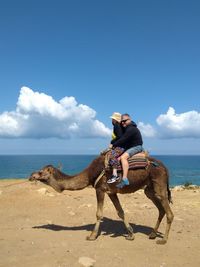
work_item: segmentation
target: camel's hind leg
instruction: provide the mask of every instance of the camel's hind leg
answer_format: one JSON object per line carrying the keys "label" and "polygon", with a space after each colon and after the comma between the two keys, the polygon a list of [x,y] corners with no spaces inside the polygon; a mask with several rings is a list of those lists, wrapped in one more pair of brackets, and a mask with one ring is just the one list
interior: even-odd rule
{"label": "camel's hind leg", "polygon": [[98,235],[100,224],[103,217],[103,208],[104,204],[105,192],[102,191],[97,189],[96,191],[97,205],[97,209],[96,216],[97,220],[93,230],[89,236],[87,237],[87,241],[88,240],[92,241],[96,239]]}
{"label": "camel's hind leg", "polygon": [[108,194],[111,200],[117,211],[118,215],[123,221],[127,230],[128,234],[129,235],[125,238],[128,240],[134,240],[134,235],[133,230],[131,226],[128,222],[125,216],[124,212],[120,203],[117,195],[115,194]]}
{"label": "camel's hind leg", "polygon": [[174,216],[169,205],[169,202],[166,194],[155,193],[153,189],[147,187],[145,190],[145,193],[148,198],[152,200],[152,201],[158,209],[159,213],[158,219],[156,224],[153,230],[149,236],[150,239],[152,239],[156,238],[158,229],[163,218],[166,213],[167,220],[167,223],[165,233],[163,239],[157,241],[157,244],[165,244],[167,241],[170,229],[173,219]]}
{"label": "camel's hind leg", "polygon": [[155,226],[149,236],[150,239],[155,239],[157,236],[157,232],[161,222],[165,214],[165,211],[159,200],[155,197],[155,192],[154,194],[153,189],[151,189],[147,187],[146,187],[144,191],[146,195],[154,204],[158,209],[159,213],[159,215]]}
{"label": "camel's hind leg", "polygon": [[162,205],[164,209],[166,214],[167,222],[166,228],[164,236],[162,240],[158,240],[157,243],[158,244],[165,244],[167,241],[169,233],[171,226],[174,216],[169,205],[169,201],[168,201],[167,197],[162,198],[162,196],[160,200]]}

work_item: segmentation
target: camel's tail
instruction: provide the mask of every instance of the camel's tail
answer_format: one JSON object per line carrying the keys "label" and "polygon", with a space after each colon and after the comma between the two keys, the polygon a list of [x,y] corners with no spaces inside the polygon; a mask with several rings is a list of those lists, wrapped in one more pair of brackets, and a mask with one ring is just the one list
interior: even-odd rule
{"label": "camel's tail", "polygon": [[169,172],[165,165],[162,163],[162,165],[165,169],[167,174],[167,187],[168,199],[169,203],[173,204],[172,196],[171,195],[171,191],[169,187]]}
{"label": "camel's tail", "polygon": [[165,168],[166,170],[168,179],[167,180],[167,185],[168,199],[169,203],[173,204],[172,196],[171,195],[171,191],[169,187],[169,173],[167,168]]}
{"label": "camel's tail", "polygon": [[169,203],[173,204],[173,202],[170,189],[169,190],[169,185],[167,185],[168,197]]}

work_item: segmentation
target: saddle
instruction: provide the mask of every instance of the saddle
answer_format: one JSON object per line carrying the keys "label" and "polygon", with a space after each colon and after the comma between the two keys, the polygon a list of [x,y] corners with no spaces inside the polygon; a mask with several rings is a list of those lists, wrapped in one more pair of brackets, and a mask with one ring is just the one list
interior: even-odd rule
{"label": "saddle", "polygon": [[[132,156],[128,159],[129,167],[129,169],[142,169],[147,168],[148,164],[149,166],[148,154],[145,150],[144,152],[141,152],[136,154]],[[117,170],[120,171],[118,172],[122,171],[122,166],[120,162],[119,163]]]}

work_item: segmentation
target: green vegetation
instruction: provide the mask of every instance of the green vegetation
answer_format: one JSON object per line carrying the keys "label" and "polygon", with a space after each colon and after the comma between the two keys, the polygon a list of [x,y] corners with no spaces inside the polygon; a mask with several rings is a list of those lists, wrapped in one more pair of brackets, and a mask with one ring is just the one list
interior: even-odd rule
{"label": "green vegetation", "polygon": [[192,184],[192,182],[187,181],[184,183],[184,187],[186,187],[186,188],[191,186]]}

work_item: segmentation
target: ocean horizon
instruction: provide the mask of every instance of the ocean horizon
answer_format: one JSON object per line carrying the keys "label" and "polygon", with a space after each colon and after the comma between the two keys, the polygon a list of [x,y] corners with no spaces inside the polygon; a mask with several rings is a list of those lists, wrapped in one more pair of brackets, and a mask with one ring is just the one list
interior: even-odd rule
{"label": "ocean horizon", "polygon": [[[52,164],[56,167],[61,166],[63,172],[72,175],[80,172],[88,166],[98,155],[54,155],[43,155],[0,155],[0,179],[25,179],[29,177],[31,173],[40,169],[46,165]],[[157,159],[162,161],[168,169],[170,177],[169,182],[170,186],[174,186],[189,183],[196,185],[200,185],[200,155],[150,155]]]}

